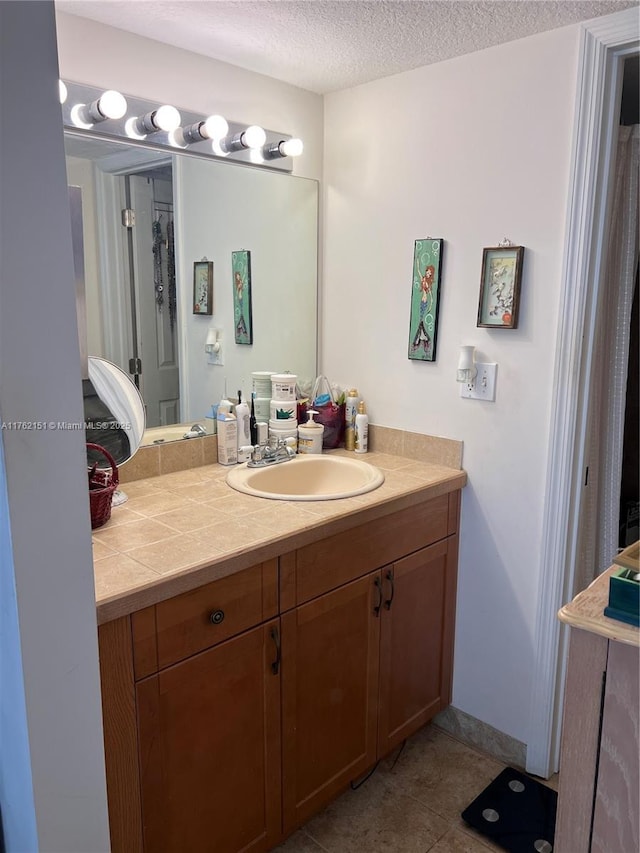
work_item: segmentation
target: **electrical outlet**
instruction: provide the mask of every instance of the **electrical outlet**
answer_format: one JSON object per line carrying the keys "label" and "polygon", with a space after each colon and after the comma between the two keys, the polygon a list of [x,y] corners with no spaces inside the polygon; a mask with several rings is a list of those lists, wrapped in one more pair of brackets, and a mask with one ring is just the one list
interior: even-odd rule
{"label": "electrical outlet", "polygon": [[462,383],[460,389],[460,396],[464,398],[488,401],[495,401],[497,368],[497,363],[482,363],[476,362],[477,373],[472,383]]}

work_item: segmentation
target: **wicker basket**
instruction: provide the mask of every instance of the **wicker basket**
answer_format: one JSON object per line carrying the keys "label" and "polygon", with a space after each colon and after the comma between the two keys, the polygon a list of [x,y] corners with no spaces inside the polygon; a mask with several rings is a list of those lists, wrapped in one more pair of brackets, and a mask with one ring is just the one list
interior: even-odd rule
{"label": "wicker basket", "polygon": [[103,454],[111,466],[111,471],[97,468],[97,461],[88,470],[91,523],[92,529],[102,526],[110,519],[113,495],[119,483],[118,470],[114,459],[106,449],[97,444],[87,443],[87,448]]}

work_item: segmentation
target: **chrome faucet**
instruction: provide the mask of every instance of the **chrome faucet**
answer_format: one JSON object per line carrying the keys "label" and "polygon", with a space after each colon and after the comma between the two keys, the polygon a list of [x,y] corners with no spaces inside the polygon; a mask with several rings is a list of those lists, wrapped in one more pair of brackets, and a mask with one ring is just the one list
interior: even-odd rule
{"label": "chrome faucet", "polygon": [[296,457],[296,453],[292,445],[294,439],[286,439],[278,438],[275,446],[257,444],[253,447],[250,460],[247,464],[247,468],[254,468],[263,467],[288,461]]}
{"label": "chrome faucet", "polygon": [[183,437],[186,438],[191,438],[203,436],[207,435],[206,429],[199,423],[194,423],[190,429]]}

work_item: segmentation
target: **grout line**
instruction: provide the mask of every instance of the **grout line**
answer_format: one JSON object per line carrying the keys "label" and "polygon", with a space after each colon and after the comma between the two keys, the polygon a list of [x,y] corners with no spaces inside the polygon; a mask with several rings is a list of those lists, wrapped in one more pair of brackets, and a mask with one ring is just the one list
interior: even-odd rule
{"label": "grout line", "polygon": [[325,853],[332,853],[326,848],[316,839],[302,826],[301,832],[316,845]]}

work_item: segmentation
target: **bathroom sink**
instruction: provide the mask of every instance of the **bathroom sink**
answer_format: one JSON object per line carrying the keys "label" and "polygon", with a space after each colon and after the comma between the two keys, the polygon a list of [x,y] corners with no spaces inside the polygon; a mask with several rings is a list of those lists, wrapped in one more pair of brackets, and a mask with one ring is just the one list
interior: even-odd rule
{"label": "bathroom sink", "polygon": [[372,465],[358,459],[320,455],[301,455],[287,461],[262,468],[248,468],[245,464],[230,471],[226,478],[227,484],[240,492],[259,497],[280,500],[317,501],[344,498],[362,494],[377,488],[384,482],[384,474]]}

